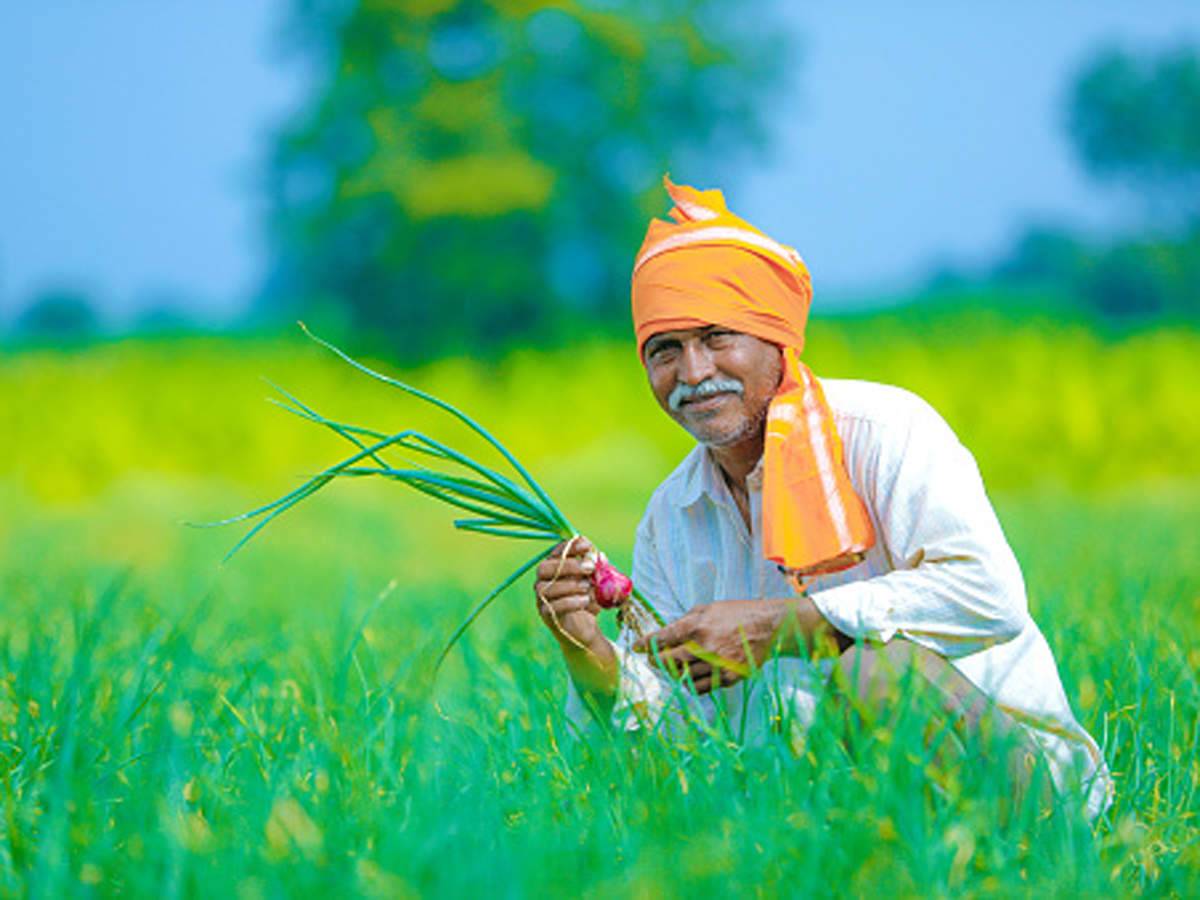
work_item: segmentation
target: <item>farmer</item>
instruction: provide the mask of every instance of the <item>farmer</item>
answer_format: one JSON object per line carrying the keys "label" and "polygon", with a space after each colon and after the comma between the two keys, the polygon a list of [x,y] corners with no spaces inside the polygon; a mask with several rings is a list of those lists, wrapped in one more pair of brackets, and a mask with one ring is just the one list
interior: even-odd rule
{"label": "farmer", "polygon": [[[721,711],[754,732],[778,722],[781,699],[803,727],[826,689],[849,694],[853,709],[885,709],[899,685],[917,679],[939,699],[940,712],[966,733],[986,727],[1009,736],[1027,770],[1038,756],[1060,787],[1082,778],[1093,815],[1105,807],[1111,786],[1098,747],[1071,714],[1048,644],[1029,614],[1020,569],[990,505],[973,458],[931,406],[903,389],[865,382],[816,379],[800,360],[812,289],[801,257],[729,212],[721,195],[667,182],[673,222],[652,221],[633,270],[632,308],[640,357],[659,406],[697,440],[697,446],[655,492],[637,531],[632,579],[670,624],[633,626],[626,618],[616,644],[601,634],[591,582],[595,551],[584,537],[558,547],[538,567],[535,591],[540,616],[558,640],[571,677],[568,712],[585,723],[588,707],[627,729],[665,717],[712,717]],[[728,688],[757,668],[762,674],[751,692]]]}

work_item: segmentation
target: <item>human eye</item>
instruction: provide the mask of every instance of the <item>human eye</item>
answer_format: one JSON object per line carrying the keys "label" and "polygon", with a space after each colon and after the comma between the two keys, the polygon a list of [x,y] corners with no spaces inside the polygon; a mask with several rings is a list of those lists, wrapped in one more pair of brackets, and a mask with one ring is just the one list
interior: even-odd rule
{"label": "human eye", "polygon": [[705,334],[705,341],[708,346],[713,349],[720,349],[728,347],[736,339],[737,333],[727,329],[713,329]]}
{"label": "human eye", "polygon": [[646,354],[647,360],[656,363],[661,363],[666,362],[673,358],[678,352],[680,345],[678,341],[672,340],[653,341],[648,347]]}

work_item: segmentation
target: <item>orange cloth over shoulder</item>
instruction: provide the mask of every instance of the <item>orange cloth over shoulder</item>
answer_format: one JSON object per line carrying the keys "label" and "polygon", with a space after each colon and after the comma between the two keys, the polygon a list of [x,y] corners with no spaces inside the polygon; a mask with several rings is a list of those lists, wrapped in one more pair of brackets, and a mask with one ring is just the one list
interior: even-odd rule
{"label": "orange cloth over shoulder", "polygon": [[864,504],[854,490],[845,469],[842,446],[820,384],[800,359],[812,293],[808,270],[795,250],[775,241],[729,211],[720,191],[677,186],[665,177],[664,183],[675,205],[670,214],[673,221],[652,220],[635,264],[632,282],[632,306],[639,353],[652,334],[717,324],[778,344],[783,350],[783,379],[768,411],[763,461],[763,555],[803,576],[841,570],[854,565],[874,542],[874,532]]}

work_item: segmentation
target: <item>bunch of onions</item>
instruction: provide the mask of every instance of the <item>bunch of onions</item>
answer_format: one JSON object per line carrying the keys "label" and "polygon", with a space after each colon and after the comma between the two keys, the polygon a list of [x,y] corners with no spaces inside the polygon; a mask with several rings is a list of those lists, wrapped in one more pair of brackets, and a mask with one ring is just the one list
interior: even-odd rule
{"label": "bunch of onions", "polygon": [[[356,447],[357,451],[305,481],[301,486],[266,505],[207,526],[218,526],[257,520],[226,556],[227,560],[278,516],[338,478],[378,477],[398,482],[470,514],[453,522],[459,530],[541,544],[537,552],[504,579],[475,605],[441,650],[438,665],[477,618],[499,596],[539,562],[553,545],[570,539],[578,534],[551,498],[506,447],[468,415],[448,403],[414,387],[370,369],[330,343],[314,335],[301,323],[306,334],[356,369],[437,408],[466,425],[497,451],[517,478],[510,477],[418,431],[407,430],[392,434],[329,420],[277,385],[272,385],[285,400],[272,400],[287,411],[331,430]],[[631,581],[602,555],[598,555],[592,580],[596,601],[604,608],[617,608],[625,622],[640,634],[666,623],[660,614],[636,589]],[[396,465],[398,453],[405,462]]]}

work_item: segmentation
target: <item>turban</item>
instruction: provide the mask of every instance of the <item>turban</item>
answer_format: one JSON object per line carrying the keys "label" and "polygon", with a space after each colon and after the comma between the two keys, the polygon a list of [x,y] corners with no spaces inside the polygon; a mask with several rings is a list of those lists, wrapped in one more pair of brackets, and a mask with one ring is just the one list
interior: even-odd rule
{"label": "turban", "polygon": [[874,541],[874,532],[864,504],[854,491],[845,468],[842,446],[820,384],[800,359],[812,293],[808,270],[795,250],[775,241],[729,211],[720,191],[676,186],[667,177],[663,180],[673,202],[672,221],[652,220],[635,263],[632,281],[632,308],[639,353],[652,334],[717,324],[781,346],[783,370],[781,383],[768,408],[764,443],[762,528],[764,556],[802,576],[842,570],[856,564]]}

